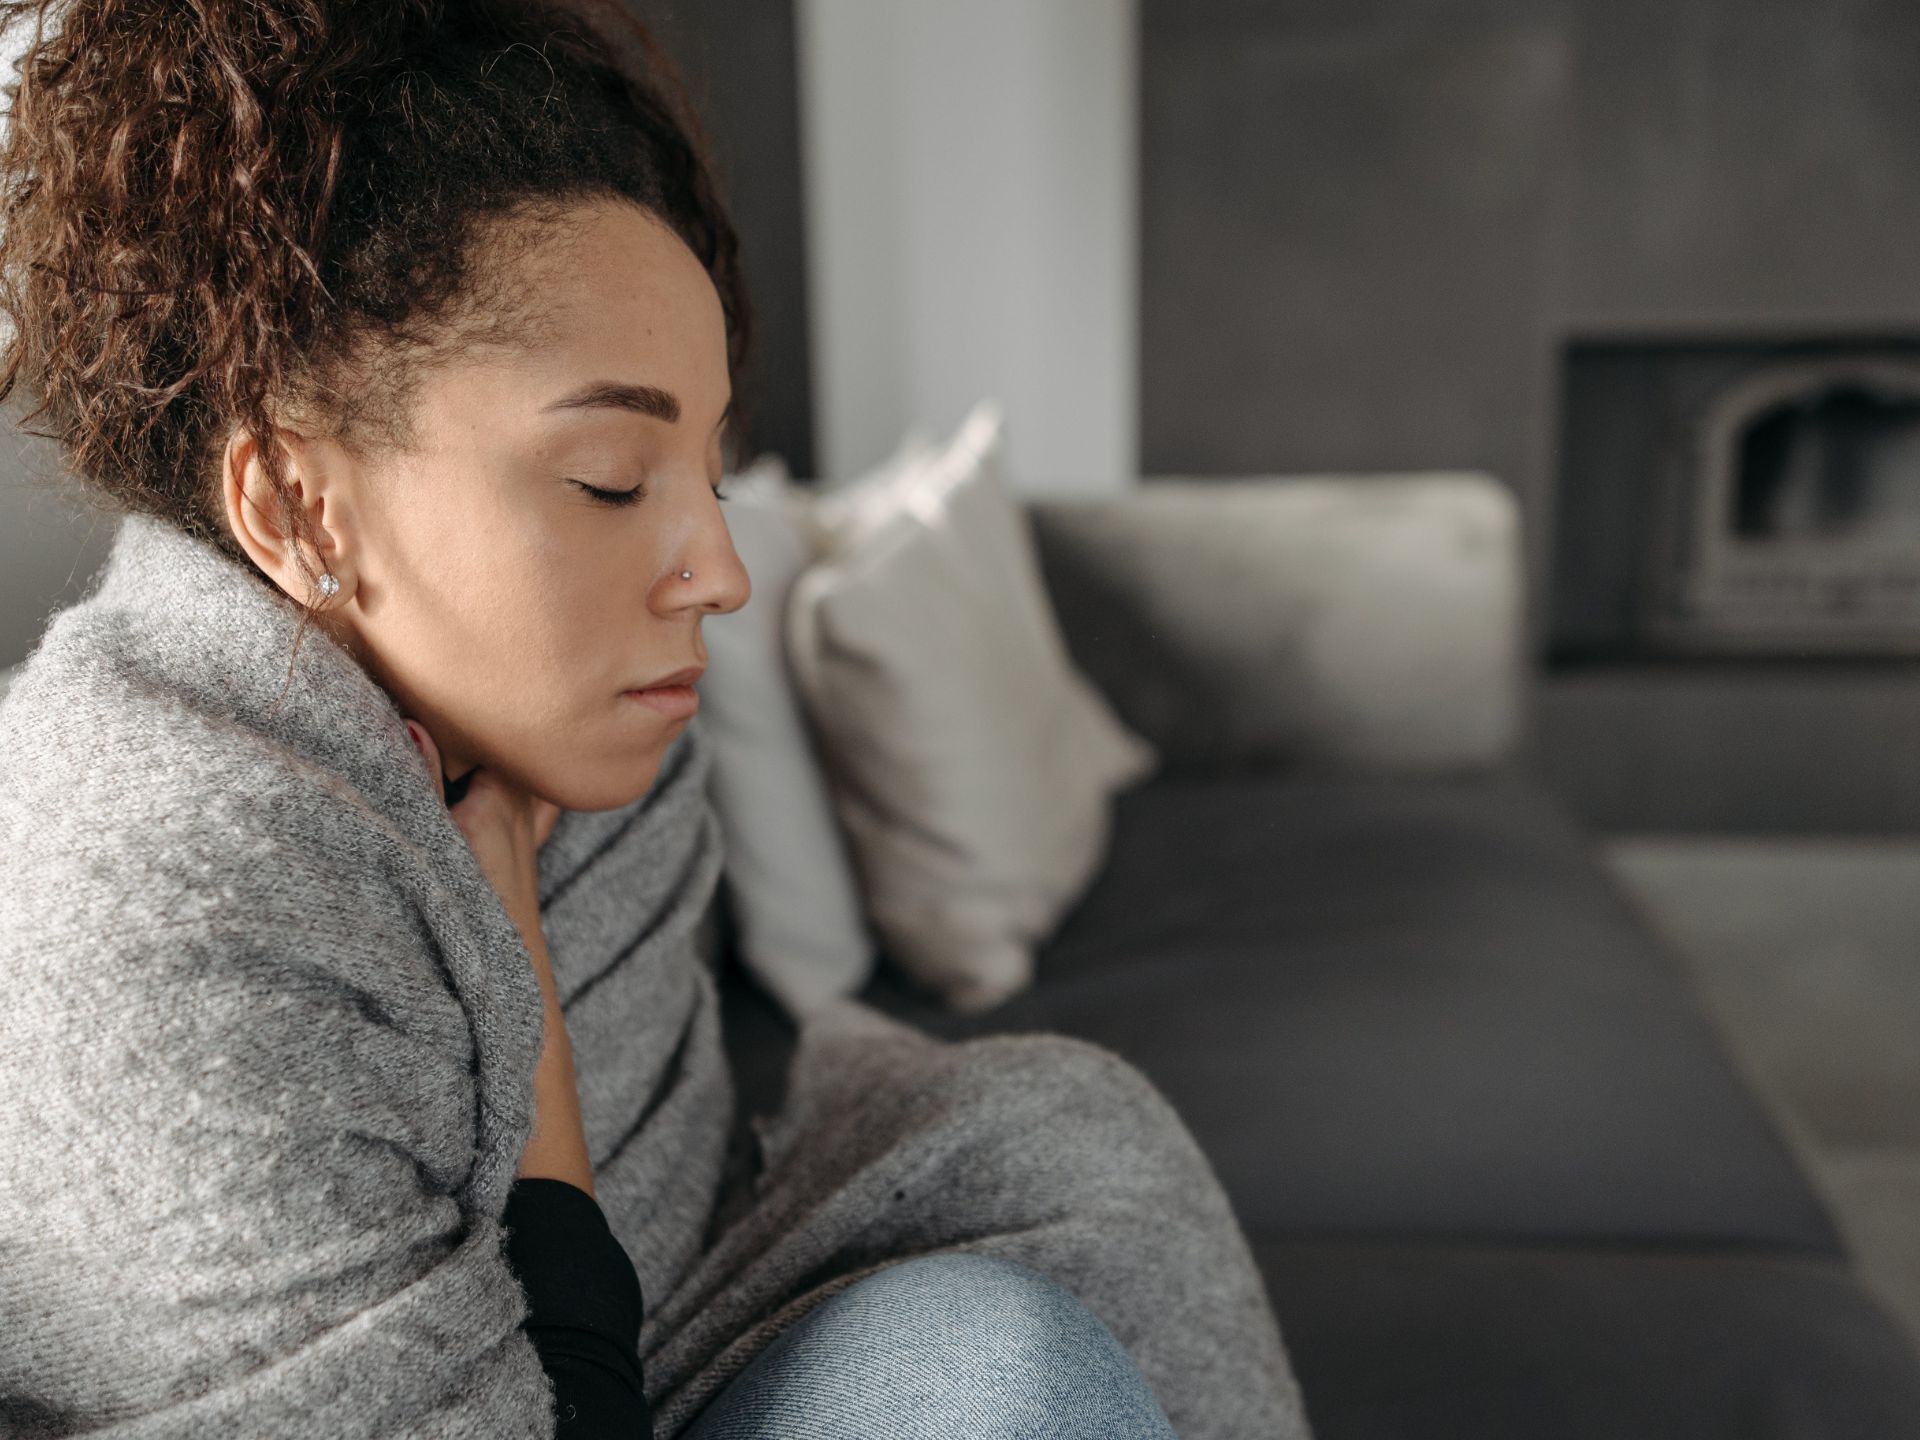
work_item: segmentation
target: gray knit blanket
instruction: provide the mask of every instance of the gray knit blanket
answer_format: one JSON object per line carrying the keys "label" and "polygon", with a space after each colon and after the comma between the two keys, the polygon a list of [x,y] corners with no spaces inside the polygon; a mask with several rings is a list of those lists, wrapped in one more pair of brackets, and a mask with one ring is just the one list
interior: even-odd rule
{"label": "gray knit blanket", "polygon": [[[527,952],[407,738],[396,703],[324,632],[308,629],[279,708],[298,611],[254,572],[155,519],[129,516],[91,593],[53,617],[0,710],[0,1436],[552,1437],[551,1388],[522,1329],[526,1299],[503,1255],[500,1215],[529,1131],[543,1011]],[[720,873],[719,829],[706,797],[707,746],[696,720],[672,744],[649,794],[618,810],[564,814],[538,860],[545,932],[570,1031],[597,1197],[639,1274],[648,1312],[639,1347],[660,1437],[669,1440],[782,1329],[854,1279],[908,1255],[959,1249],[1027,1262],[1077,1293],[1133,1353],[1183,1438],[1305,1436],[1307,1426],[1258,1272],[1208,1164],[1158,1091],[1118,1058],[1085,1042],[1038,1035],[943,1043],[851,1002],[825,1011],[802,1032],[783,1110],[759,1122],[760,1160],[737,1207],[719,1193],[733,1101],[712,974],[696,942]]]}

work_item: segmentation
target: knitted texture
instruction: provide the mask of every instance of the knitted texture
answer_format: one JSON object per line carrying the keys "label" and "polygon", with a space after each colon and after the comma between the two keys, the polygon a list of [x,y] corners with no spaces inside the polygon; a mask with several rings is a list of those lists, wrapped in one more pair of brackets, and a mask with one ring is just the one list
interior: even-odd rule
{"label": "knitted texture", "polygon": [[[53,617],[0,713],[0,1435],[552,1437],[551,1388],[521,1327],[526,1299],[505,1257],[500,1215],[529,1131],[543,1011],[525,947],[419,760],[393,701],[324,631],[308,630],[276,713],[299,612],[256,574],[157,520],[128,516],[94,590]],[[1214,1174],[1165,1100],[1123,1061],[1086,1043],[1043,1035],[941,1043],[849,1001],[826,1008],[803,1029],[784,1110],[761,1127],[764,1160],[738,1219],[711,1236],[732,1102],[712,977],[695,943],[720,875],[720,831],[707,799],[708,744],[696,719],[668,748],[653,789],[625,808],[563,815],[538,859],[543,926],[572,1042],[596,1195],[638,1274],[648,1310],[639,1345],[660,1440],[671,1440],[726,1381],[796,1318],[864,1273],[906,1255],[960,1249],[1022,1260],[1077,1293],[1128,1347],[1186,1440],[1303,1436],[1307,1428],[1259,1277]]]}

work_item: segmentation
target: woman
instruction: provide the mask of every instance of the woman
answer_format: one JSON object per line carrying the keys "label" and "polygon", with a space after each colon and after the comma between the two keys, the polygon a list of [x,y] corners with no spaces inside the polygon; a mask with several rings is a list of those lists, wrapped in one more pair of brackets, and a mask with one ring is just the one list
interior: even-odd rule
{"label": "woman", "polygon": [[703,615],[738,609],[750,593],[718,504],[748,327],[733,236],[672,68],[639,25],[498,0],[54,0],[0,6],[10,32],[32,30],[4,151],[0,298],[10,325],[0,392],[25,395],[88,488],[127,514],[94,592],[54,617],[0,710],[0,1078],[0,1415],[27,1434],[601,1435],[1154,1435],[1303,1436],[1306,1426],[1257,1272],[1205,1160],[1160,1096],[1116,1056],[1058,1036],[943,1044],[850,1003],[808,1024],[748,1188],[722,1193],[731,1098],[712,980],[694,940],[720,868],[695,696]]}

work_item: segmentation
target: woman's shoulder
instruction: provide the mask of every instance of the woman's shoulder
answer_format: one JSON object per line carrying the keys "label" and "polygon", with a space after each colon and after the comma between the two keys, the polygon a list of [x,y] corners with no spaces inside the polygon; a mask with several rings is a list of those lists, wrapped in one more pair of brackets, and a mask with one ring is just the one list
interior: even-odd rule
{"label": "woman's shoulder", "polygon": [[[83,1083],[117,1089],[145,1084],[174,1097],[209,1094],[210,1065],[240,1087],[291,1080],[298,1072],[338,1078],[330,1067],[390,1053],[393,1073],[458,1089],[472,1056],[468,1021],[439,971],[435,939],[422,911],[419,848],[341,775],[209,710],[169,702],[123,680],[54,686],[30,665],[0,711],[0,972],[8,976],[9,1000],[0,1034],[12,1073],[42,1062]],[[55,697],[88,696],[80,710],[63,709]]]}
{"label": "woman's shoulder", "polygon": [[95,972],[113,966],[128,984],[154,968],[137,958],[148,951],[166,957],[167,966],[236,964],[276,944],[300,950],[302,937],[325,925],[335,947],[384,946],[391,965],[397,943],[419,948],[417,919],[407,880],[415,849],[390,818],[341,774],[210,707],[193,704],[131,670],[94,669],[75,663],[71,652],[42,650],[21,670],[0,709],[0,948],[29,965]]}
{"label": "woman's shoulder", "polygon": [[365,1038],[361,1021],[435,1042],[420,1048],[460,1062],[469,1038],[461,1007],[503,1004],[489,966],[519,939],[427,776],[390,700],[343,656],[319,650],[294,669],[272,643],[222,637],[207,606],[166,625],[110,592],[57,615],[0,707],[0,972],[30,977],[32,1016],[16,1006],[12,1020],[52,1042],[77,1024],[121,1037],[163,1014],[196,1028],[203,1049],[252,1052],[324,1017],[317,1034]]}
{"label": "woman's shoulder", "polygon": [[268,850],[291,848],[319,857],[349,847],[357,855],[378,848],[379,812],[343,775],[214,708],[181,702],[179,697],[130,673],[106,676],[64,672],[57,662],[23,667],[0,708],[0,798],[34,851],[54,856],[71,850],[170,853],[193,856],[202,875],[223,856],[239,865]]}

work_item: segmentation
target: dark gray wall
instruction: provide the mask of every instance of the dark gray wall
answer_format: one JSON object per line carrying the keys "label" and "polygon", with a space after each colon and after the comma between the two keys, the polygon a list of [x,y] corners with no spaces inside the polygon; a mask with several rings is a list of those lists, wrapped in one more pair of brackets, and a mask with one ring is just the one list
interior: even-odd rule
{"label": "dark gray wall", "polygon": [[1912,239],[1920,222],[1920,8],[1905,0],[1581,0],[1571,95],[1572,187],[1561,299],[1550,319],[1559,326],[1654,319],[1691,327],[1920,323],[1920,278]]}
{"label": "dark gray wall", "polygon": [[1500,473],[1526,500],[1535,579],[1547,566],[1560,345],[1573,335],[1920,326],[1920,7],[1902,0],[1304,0],[1142,0],[1142,456],[1146,473],[1478,465]]}
{"label": "dark gray wall", "polygon": [[816,474],[809,355],[795,12],[792,0],[630,0],[636,13],[651,24],[683,70],[711,142],[741,246],[756,329],[755,354],[747,374],[738,379],[743,403],[750,404],[750,450],[781,453],[797,476]]}
{"label": "dark gray wall", "polygon": [[[1502,475],[1524,501],[1535,651],[1544,653],[1556,501],[1561,351],[1571,339],[1920,334],[1920,5],[1890,0],[1142,0],[1142,468],[1148,474],[1477,467]],[[1920,671],[1911,665],[1848,672],[1773,671],[1761,682],[1733,670],[1548,672],[1539,699],[1544,767],[1592,819],[1617,828],[1920,829],[1920,788],[1911,782],[1920,717]]]}
{"label": "dark gray wall", "polygon": [[1553,394],[1543,315],[1553,306],[1556,239],[1564,230],[1574,52],[1567,3],[1422,4],[1364,0],[1268,5],[1216,0],[1145,0],[1142,57],[1142,467],[1147,474],[1473,467],[1490,469],[1538,499],[1540,418]]}

